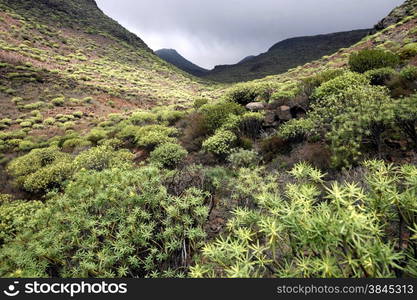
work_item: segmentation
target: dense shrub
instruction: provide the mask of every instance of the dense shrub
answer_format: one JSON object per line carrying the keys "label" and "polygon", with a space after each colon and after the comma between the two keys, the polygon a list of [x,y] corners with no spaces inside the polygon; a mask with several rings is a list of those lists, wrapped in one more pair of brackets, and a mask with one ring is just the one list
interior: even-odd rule
{"label": "dense shrub", "polygon": [[363,86],[368,84],[369,80],[366,76],[359,74],[351,72],[347,72],[342,75],[331,80],[323,84],[315,90],[313,94],[313,98],[318,99],[323,99],[330,96],[342,94],[346,89],[351,88]]}
{"label": "dense shrub", "polygon": [[385,83],[391,79],[396,73],[396,72],[393,68],[387,67],[386,68],[374,69],[366,72],[365,74],[370,80],[371,84],[376,85],[385,85]]}
{"label": "dense shrub", "polygon": [[388,51],[380,50],[374,50],[365,49],[367,50],[362,50],[358,52],[351,55],[349,60],[349,64],[352,71],[360,73],[364,73],[369,70],[382,68],[389,67],[393,68],[399,65],[400,61],[399,57],[393,53]]}
{"label": "dense shrub", "polygon": [[151,123],[156,122],[156,115],[153,113],[145,111],[137,111],[136,113],[135,111],[129,119],[132,123],[134,125],[143,125]]}
{"label": "dense shrub", "polygon": [[174,167],[179,163],[186,157],[188,153],[181,145],[173,143],[166,143],[157,147],[150,155],[150,159],[153,163],[160,164],[164,167],[170,168]]}
{"label": "dense shrub", "polygon": [[309,95],[314,91],[314,89],[320,86],[324,83],[329,81],[344,74],[347,71],[344,69],[332,69],[324,71],[323,71],[313,76],[308,77],[303,79],[303,87],[305,92]]}
{"label": "dense shrub", "polygon": [[65,102],[65,97],[59,97],[52,99],[51,102],[53,105],[58,106],[64,106]]}
{"label": "dense shrub", "polygon": [[89,141],[83,138],[81,138],[75,137],[77,138],[73,138],[66,140],[63,142],[62,147],[64,151],[72,151],[76,149],[81,149],[91,147],[92,143]]}
{"label": "dense shrub", "polygon": [[400,128],[404,135],[410,139],[413,143],[416,150],[417,148],[417,95],[413,95],[413,96],[396,100],[397,101],[393,102],[392,108],[394,115],[396,125]]}
{"label": "dense shrub", "polygon": [[174,136],[178,135],[178,131],[177,129],[160,125],[151,125],[145,126],[140,128],[137,132],[135,137],[136,145],[141,146],[148,148],[153,148],[159,145],[170,142],[174,142],[175,140]]}
{"label": "dense shrub", "polygon": [[233,168],[247,168],[254,167],[258,165],[260,161],[259,154],[256,152],[252,150],[239,149],[236,151],[232,152],[228,158],[229,163],[230,163]]}
{"label": "dense shrub", "polygon": [[237,103],[241,105],[246,105],[251,102],[255,102],[260,101],[268,102],[271,96],[275,89],[273,85],[269,83],[254,83],[243,83],[237,84],[231,89],[227,92],[226,97],[227,99]]}
{"label": "dense shrub", "polygon": [[115,151],[113,148],[105,146],[99,146],[86,151],[80,153],[75,159],[73,163],[76,170],[80,170],[83,169],[100,171],[108,168],[119,167],[132,162],[134,157],[134,155],[127,150],[123,150]]}
{"label": "dense shrub", "polygon": [[263,113],[254,112],[250,112],[243,115],[242,115],[239,121],[239,131],[244,135],[251,138],[255,138],[258,137],[262,130],[263,126],[264,119],[265,117]]}
{"label": "dense shrub", "polygon": [[265,139],[261,140],[260,145],[260,153],[265,161],[267,162],[271,161],[279,154],[284,154],[290,151],[290,144],[284,139],[280,137],[276,136],[272,136]]}
{"label": "dense shrub", "polygon": [[417,56],[417,43],[411,43],[404,46],[400,49],[400,56],[405,59],[407,59],[411,58],[415,56]]}
{"label": "dense shrub", "polygon": [[194,109],[198,109],[202,107],[202,106],[207,104],[208,103],[208,99],[204,98],[198,98],[194,100],[193,107]]}
{"label": "dense shrub", "polygon": [[106,130],[97,128],[94,128],[88,133],[86,137],[88,141],[89,141],[96,145],[101,141],[105,139],[106,139],[108,134]]}
{"label": "dense shrub", "polygon": [[34,218],[36,212],[40,209],[44,207],[43,203],[39,201],[27,201],[6,199],[2,200],[0,198],[0,245],[11,241],[19,234],[26,230],[31,229],[30,221]]}
{"label": "dense shrub", "polygon": [[232,150],[237,142],[237,137],[232,131],[226,130],[218,130],[213,136],[204,141],[202,146],[204,150],[210,152],[219,156],[224,156],[230,154]]}
{"label": "dense shrub", "polygon": [[[393,277],[399,274],[407,276],[416,276],[415,266],[416,262],[412,244],[404,250],[397,248],[395,244],[402,244],[410,232],[406,227],[412,228],[415,218],[416,202],[411,200],[410,195],[416,192],[415,182],[417,171],[415,166],[392,167],[380,162],[369,162],[362,182],[340,184],[336,182],[328,185],[323,181],[325,174],[305,164],[299,164],[290,173],[290,178],[282,188],[278,183],[281,178],[271,175],[266,177],[262,170],[249,171],[243,169],[235,184],[234,197],[242,203],[254,202],[256,208],[241,207],[236,209],[227,225],[225,234],[203,247],[201,261],[191,269],[191,277],[226,277],[241,278],[276,277],[280,278],[357,277]],[[366,190],[361,188],[364,183],[368,186]],[[407,240],[415,246],[415,241]],[[402,225],[397,225],[400,219]]]}
{"label": "dense shrub", "polygon": [[166,143],[173,143],[177,140],[173,137],[178,134],[178,129],[161,125],[148,125],[140,127],[136,126],[129,125],[124,127],[118,135],[118,137],[129,141],[134,143],[138,146],[146,148],[152,150],[157,146]]}
{"label": "dense shrub", "polygon": [[41,192],[50,188],[59,187],[72,175],[73,167],[71,156],[62,152],[57,147],[53,147],[49,148],[32,150],[29,154],[18,158],[12,161],[8,166],[8,170],[15,178],[18,185],[31,192]]}
{"label": "dense shrub", "polygon": [[223,102],[215,104],[209,104],[202,106],[199,110],[203,117],[202,119],[203,125],[208,134],[212,134],[226,123],[231,115],[240,115],[244,113],[245,109],[237,103],[231,102]]}
{"label": "dense shrub", "polygon": [[16,237],[14,242],[7,244],[0,253],[0,276],[45,277],[53,276],[78,278],[91,277],[166,277],[183,276],[187,269],[191,256],[200,246],[205,236],[203,225],[208,215],[208,209],[204,205],[204,196],[199,190],[193,189],[188,190],[180,197],[170,196],[162,185],[161,175],[157,168],[147,167],[133,170],[117,168],[101,172],[83,171],[76,176],[75,181],[68,185],[63,195],[59,195],[48,203],[48,209],[43,210],[31,222],[36,230],[29,230]]}
{"label": "dense shrub", "polygon": [[416,81],[417,79],[417,67],[410,65],[401,70],[400,75],[403,79],[410,81]]}

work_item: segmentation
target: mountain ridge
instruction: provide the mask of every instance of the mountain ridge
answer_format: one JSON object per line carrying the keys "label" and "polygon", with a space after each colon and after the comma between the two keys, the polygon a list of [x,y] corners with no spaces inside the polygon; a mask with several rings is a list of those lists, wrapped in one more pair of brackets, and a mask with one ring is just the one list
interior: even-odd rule
{"label": "mountain ridge", "polygon": [[349,31],[290,38],[277,43],[270,47],[268,51],[257,56],[249,60],[245,60],[237,64],[217,66],[203,77],[216,81],[227,82],[231,82],[246,81],[261,78],[267,76],[286,72],[290,69],[333,53],[340,49],[353,45],[371,32],[371,29],[361,29]]}
{"label": "mountain ridge", "polygon": [[197,65],[188,60],[180,54],[179,54],[177,50],[173,49],[169,49],[163,48],[165,49],[160,49],[154,52],[154,53],[162,59],[172,64],[182,70],[193,75],[198,76],[202,76],[206,73],[210,71]]}

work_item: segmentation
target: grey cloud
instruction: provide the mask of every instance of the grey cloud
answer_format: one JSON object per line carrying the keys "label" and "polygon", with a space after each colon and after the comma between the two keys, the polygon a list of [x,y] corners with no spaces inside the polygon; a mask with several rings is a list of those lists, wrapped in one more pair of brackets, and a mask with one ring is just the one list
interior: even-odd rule
{"label": "grey cloud", "polygon": [[211,68],[215,65],[235,63],[246,56],[263,52],[278,41],[291,37],[335,32],[340,31],[366,28],[370,28],[386,15],[396,6],[401,4],[404,0],[257,0],[253,1],[243,0],[135,0],[125,0],[121,1],[107,0],[97,0],[98,5],[103,11],[143,39],[154,50],[161,48],[174,48],[188,59],[204,67]]}

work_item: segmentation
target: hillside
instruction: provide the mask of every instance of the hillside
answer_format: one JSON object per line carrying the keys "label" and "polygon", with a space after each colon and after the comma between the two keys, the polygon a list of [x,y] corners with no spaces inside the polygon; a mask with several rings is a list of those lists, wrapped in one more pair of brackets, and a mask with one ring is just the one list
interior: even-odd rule
{"label": "hillside", "polygon": [[417,0],[408,0],[391,14],[399,17],[396,21],[348,47],[279,74],[237,84],[215,84],[194,78],[154,55],[144,43],[99,11],[93,0],[0,1],[0,277],[19,278],[417,278],[417,11]]}
{"label": "hillside", "polygon": [[321,35],[292,38],[285,40],[274,45],[265,53],[259,55],[248,60],[244,60],[236,65],[227,65],[217,66],[211,71],[204,76],[205,78],[222,82],[233,82],[246,81],[264,77],[270,75],[284,73],[290,69],[331,54],[342,48],[348,47],[356,43],[371,31],[367,30],[359,30]]}
{"label": "hillside", "polygon": [[[94,1],[72,0],[13,1],[0,0],[0,25],[0,103],[3,109],[3,117],[20,120],[24,115],[35,109],[39,111],[43,119],[70,114],[79,110],[89,116],[87,124],[111,113],[128,111],[132,109],[152,107],[159,105],[178,105],[187,104],[191,98],[210,87],[200,82],[155,56],[142,40],[102,13]],[[74,120],[76,126],[86,127],[85,118]],[[55,105],[53,100],[63,98],[63,103]],[[93,99],[87,105],[82,99]],[[20,121],[13,127],[18,129]],[[44,17],[48,11],[48,18]]]}
{"label": "hillside", "polygon": [[201,67],[200,67],[189,61],[179,54],[176,50],[172,49],[161,49],[156,51],[155,50],[155,54],[162,59],[172,64],[182,70],[190,74],[197,76],[202,76],[209,71],[205,69]]}

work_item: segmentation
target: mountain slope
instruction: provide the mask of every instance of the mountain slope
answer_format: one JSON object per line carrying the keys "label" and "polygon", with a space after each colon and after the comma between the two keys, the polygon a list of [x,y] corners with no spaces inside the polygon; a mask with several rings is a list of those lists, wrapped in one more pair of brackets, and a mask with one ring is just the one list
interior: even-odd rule
{"label": "mountain slope", "polygon": [[[35,109],[39,110],[43,118],[54,117],[74,111],[81,111],[86,114],[91,114],[92,119],[103,117],[110,113],[127,111],[138,107],[145,108],[159,105],[188,104],[194,96],[207,89],[206,85],[173,67],[156,56],[141,39],[128,31],[104,14],[97,6],[94,0],[26,0],[22,1],[0,0],[0,104],[3,109],[3,118],[21,119],[22,114],[26,114]],[[57,98],[64,98],[64,105],[55,105],[52,101]],[[87,105],[80,102],[85,98],[94,98],[92,104]],[[76,126],[85,120],[76,120]],[[19,128],[18,121],[14,128]]]}
{"label": "mountain slope", "polygon": [[196,76],[203,76],[204,74],[208,72],[209,71],[191,62],[186,59],[175,50],[173,49],[162,49],[155,51],[156,52],[154,53],[162,59],[174,65],[180,69],[186,72]]}
{"label": "mountain slope", "polygon": [[270,75],[282,73],[292,68],[320,58],[323,56],[331,54],[342,48],[348,47],[354,44],[360,40],[371,31],[367,29],[313,36],[299,37],[285,40],[274,45],[266,52],[249,60],[245,60],[235,65],[230,65],[218,66],[204,77],[212,80],[224,82],[232,82],[245,81],[264,77]]}

